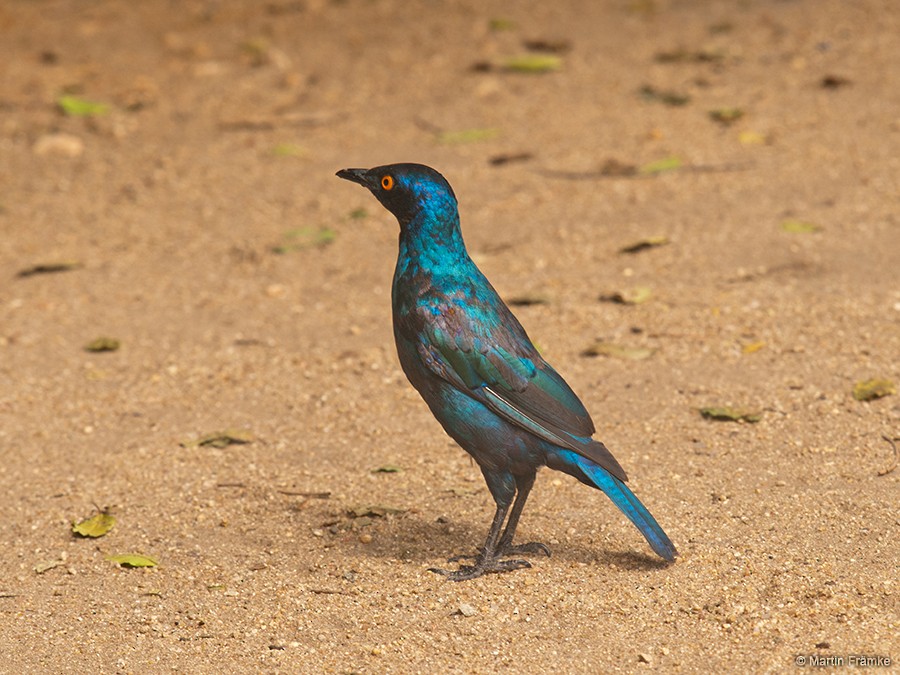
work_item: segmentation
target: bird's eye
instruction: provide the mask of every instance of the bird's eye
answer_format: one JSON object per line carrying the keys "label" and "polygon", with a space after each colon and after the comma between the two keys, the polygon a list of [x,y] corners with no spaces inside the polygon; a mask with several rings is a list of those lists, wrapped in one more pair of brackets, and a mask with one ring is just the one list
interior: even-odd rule
{"label": "bird's eye", "polygon": [[394,187],[395,183],[394,178],[390,175],[384,175],[381,180],[381,185],[384,190],[390,191]]}

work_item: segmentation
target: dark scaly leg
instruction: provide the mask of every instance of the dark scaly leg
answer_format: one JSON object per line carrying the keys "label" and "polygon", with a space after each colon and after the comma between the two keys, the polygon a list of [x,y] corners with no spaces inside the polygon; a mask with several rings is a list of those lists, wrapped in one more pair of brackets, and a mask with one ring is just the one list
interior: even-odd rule
{"label": "dark scaly leg", "polygon": [[[442,575],[453,581],[462,581],[477,578],[486,573],[507,571],[532,566],[525,560],[500,560],[497,554],[497,542],[503,522],[509,509],[509,505],[498,504],[490,529],[481,552],[476,556],[474,565],[461,565],[458,570],[453,571],[437,568],[432,568],[428,570]],[[460,556],[450,560],[460,559]]]}
{"label": "dark scaly leg", "polygon": [[[497,506],[486,540],[473,565],[461,565],[458,570],[453,571],[436,568],[428,570],[442,575],[453,581],[462,581],[476,578],[488,573],[497,573],[532,567],[528,561],[519,559],[502,560],[502,556],[520,553],[545,553],[549,556],[549,551],[543,544],[531,543],[516,547],[509,546],[528,494],[534,481],[534,474],[527,477],[514,477],[510,474],[500,474],[490,473],[483,468],[483,472]],[[512,508],[512,513],[501,540],[500,533],[518,487],[519,493]],[[464,559],[470,556],[455,556],[450,562]]]}
{"label": "dark scaly leg", "polygon": [[516,476],[517,494],[506,526],[498,544],[497,551],[497,556],[504,556],[528,554],[543,554],[549,557],[551,552],[545,544],[538,542],[531,542],[514,546],[512,544],[519,519],[524,509],[526,501],[535,481],[536,472],[522,476]]}

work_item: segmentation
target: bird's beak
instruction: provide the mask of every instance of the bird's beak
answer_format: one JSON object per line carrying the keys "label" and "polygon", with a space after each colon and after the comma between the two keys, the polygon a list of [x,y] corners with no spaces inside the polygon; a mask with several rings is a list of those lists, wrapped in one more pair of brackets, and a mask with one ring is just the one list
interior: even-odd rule
{"label": "bird's beak", "polygon": [[371,183],[372,180],[367,169],[353,168],[343,169],[337,172],[336,176],[343,179],[360,184],[370,189],[373,187]]}

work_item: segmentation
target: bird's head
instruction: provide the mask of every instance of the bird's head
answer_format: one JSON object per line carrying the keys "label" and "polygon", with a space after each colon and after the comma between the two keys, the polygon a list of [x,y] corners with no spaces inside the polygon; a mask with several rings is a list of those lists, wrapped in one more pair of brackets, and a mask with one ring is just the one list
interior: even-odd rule
{"label": "bird's head", "polygon": [[338,177],[360,184],[369,189],[382,204],[387,209],[396,216],[400,224],[404,228],[423,211],[430,215],[442,219],[454,219],[457,215],[457,201],[452,189],[446,179],[435,170],[425,165],[409,163],[400,163],[381,166],[368,169],[344,169],[337,172]]}

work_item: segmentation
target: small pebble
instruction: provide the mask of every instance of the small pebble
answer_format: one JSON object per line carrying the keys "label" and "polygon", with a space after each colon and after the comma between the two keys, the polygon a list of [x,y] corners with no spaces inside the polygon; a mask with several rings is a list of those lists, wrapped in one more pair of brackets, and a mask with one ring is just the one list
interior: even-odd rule
{"label": "small pebble", "polygon": [[81,138],[70,134],[60,133],[46,134],[37,139],[33,147],[34,153],[40,156],[53,155],[73,158],[81,155],[84,150],[84,143]]}
{"label": "small pebble", "polygon": [[458,607],[458,613],[465,617],[470,617],[474,616],[477,612],[474,606],[466,603],[460,603]]}

